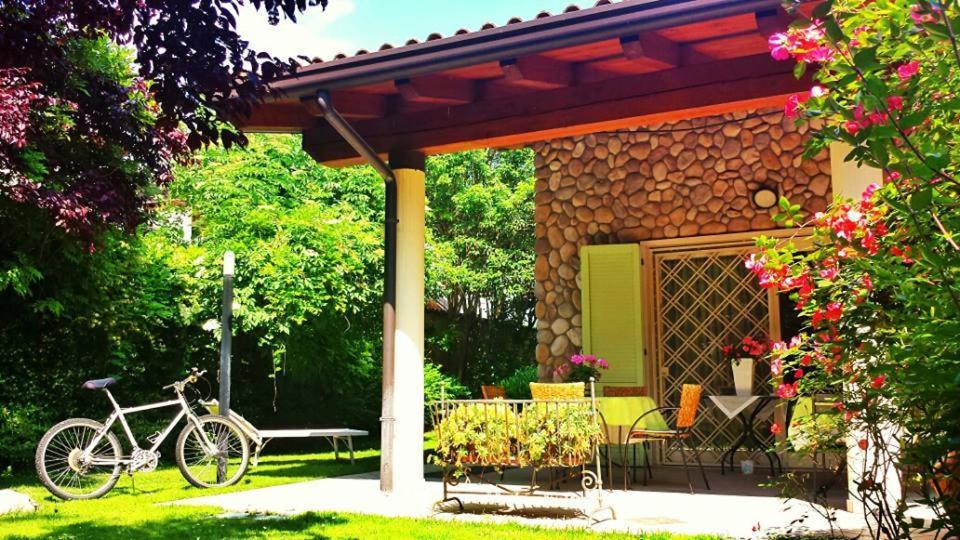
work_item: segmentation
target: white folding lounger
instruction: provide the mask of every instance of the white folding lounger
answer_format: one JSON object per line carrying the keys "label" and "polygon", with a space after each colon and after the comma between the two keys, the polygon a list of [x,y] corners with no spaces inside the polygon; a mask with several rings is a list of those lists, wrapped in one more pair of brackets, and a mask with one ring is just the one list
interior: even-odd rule
{"label": "white folding lounger", "polygon": [[[260,452],[270,440],[282,438],[323,438],[332,445],[335,455],[335,459],[339,459],[339,443],[345,440],[349,454],[351,464],[355,464],[353,442],[353,437],[369,436],[368,431],[348,428],[300,429],[289,429],[259,430],[243,417],[234,411],[230,409],[228,417],[236,423],[241,430],[254,445],[253,466],[257,465]],[[200,402],[211,414],[219,414],[219,405],[217,400]]]}

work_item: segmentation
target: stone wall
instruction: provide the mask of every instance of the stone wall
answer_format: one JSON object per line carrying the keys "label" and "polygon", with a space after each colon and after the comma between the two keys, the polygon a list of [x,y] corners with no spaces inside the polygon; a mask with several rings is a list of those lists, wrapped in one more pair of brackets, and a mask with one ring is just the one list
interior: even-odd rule
{"label": "stone wall", "polygon": [[625,243],[645,240],[771,229],[775,227],[770,211],[757,208],[751,200],[753,190],[768,185],[811,213],[824,210],[831,196],[830,161],[826,151],[807,161],[802,158],[807,126],[796,128],[777,109],[708,117],[608,133],[550,140],[536,145],[536,285],[538,328],[536,355],[541,379],[551,379],[553,370],[581,348],[580,292],[577,282],[579,271],[579,247],[586,244]]}

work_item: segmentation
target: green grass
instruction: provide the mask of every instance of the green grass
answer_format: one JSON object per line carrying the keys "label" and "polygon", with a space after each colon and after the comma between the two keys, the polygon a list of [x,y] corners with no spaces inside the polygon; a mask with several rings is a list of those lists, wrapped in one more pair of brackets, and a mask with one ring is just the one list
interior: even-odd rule
{"label": "green grass", "polygon": [[[520,540],[549,538],[572,539],[598,539],[637,538],[632,536],[606,535],[574,530],[545,530],[509,524],[504,525],[474,524],[424,519],[408,519],[333,513],[309,513],[290,517],[269,515],[234,518],[217,517],[223,510],[211,507],[160,506],[156,503],[207,495],[245,490],[373,470],[378,467],[378,453],[374,450],[359,451],[356,465],[334,461],[332,452],[302,455],[268,455],[236,485],[225,489],[201,490],[189,486],[174,466],[163,467],[154,472],[136,475],[133,481],[125,475],[112,491],[100,499],[85,501],[62,501],[51,496],[32,474],[0,476],[0,488],[10,487],[29,496],[41,505],[36,513],[0,516],[0,537],[7,538],[240,538],[366,538],[471,539],[475,538]],[[665,533],[646,537],[665,540],[676,537]]]}

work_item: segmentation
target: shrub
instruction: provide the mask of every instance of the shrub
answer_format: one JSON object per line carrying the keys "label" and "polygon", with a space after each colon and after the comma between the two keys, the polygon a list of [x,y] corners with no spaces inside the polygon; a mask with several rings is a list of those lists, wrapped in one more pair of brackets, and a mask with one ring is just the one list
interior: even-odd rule
{"label": "shrub", "polygon": [[538,381],[537,365],[533,364],[528,364],[519,368],[512,374],[501,381],[500,385],[504,387],[507,397],[511,399],[531,399],[531,395],[529,383]]}
{"label": "shrub", "polygon": [[524,461],[539,467],[571,466],[580,464],[589,459],[594,448],[602,440],[601,429],[590,407],[578,404],[550,403],[535,403],[525,408],[520,417],[521,429],[521,445],[524,455]]}
{"label": "shrub", "polygon": [[510,407],[503,403],[473,403],[453,408],[437,427],[437,442],[436,453],[432,458],[433,463],[454,467],[459,474],[470,465],[500,466],[510,464],[516,456],[516,444],[518,433],[519,420]]}

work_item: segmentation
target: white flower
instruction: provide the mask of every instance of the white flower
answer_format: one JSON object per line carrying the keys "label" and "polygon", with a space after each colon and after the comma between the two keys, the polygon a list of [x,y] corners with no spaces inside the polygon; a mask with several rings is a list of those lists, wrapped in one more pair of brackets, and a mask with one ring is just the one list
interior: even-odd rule
{"label": "white flower", "polygon": [[204,330],[210,332],[217,330],[220,326],[219,322],[215,319],[208,319],[203,323],[202,328]]}

